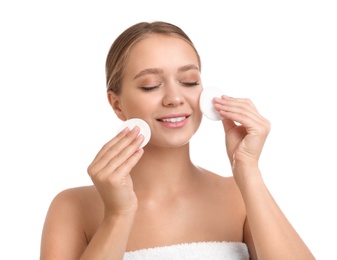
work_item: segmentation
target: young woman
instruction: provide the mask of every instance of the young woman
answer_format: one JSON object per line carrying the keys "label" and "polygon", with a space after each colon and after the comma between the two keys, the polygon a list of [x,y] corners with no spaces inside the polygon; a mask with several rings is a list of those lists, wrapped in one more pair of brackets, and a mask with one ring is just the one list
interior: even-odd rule
{"label": "young woman", "polygon": [[130,27],[119,36],[112,45],[106,60],[107,92],[108,100],[117,117],[123,121],[133,118],[140,118],[148,123],[152,134],[149,143],[143,148],[139,148],[144,138],[137,126],[131,129],[126,128],[104,145],[87,169],[94,186],[70,188],[59,193],[52,202],[45,221],[41,245],[41,260],[114,259],[235,259],[314,259],[313,255],[288,221],[269,192],[261,176],[259,168],[259,157],[270,129],[270,122],[260,115],[253,103],[249,99],[226,97],[214,98],[214,107],[222,117],[228,157],[232,167],[232,177],[224,177],[195,165],[191,161],[188,142],[198,129],[202,119],[199,100],[202,89],[200,56],[188,36],[177,26],[163,22],[142,22]]}

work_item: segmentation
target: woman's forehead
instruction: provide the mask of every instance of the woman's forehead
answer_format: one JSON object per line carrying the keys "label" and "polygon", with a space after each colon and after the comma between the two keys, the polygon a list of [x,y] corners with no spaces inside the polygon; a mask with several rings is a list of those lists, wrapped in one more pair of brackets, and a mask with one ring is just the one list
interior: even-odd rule
{"label": "woman's forehead", "polygon": [[142,70],[145,68],[159,68],[163,69],[166,67],[175,67],[177,68],[189,64],[193,64],[199,68],[199,63],[198,56],[191,44],[181,37],[175,36],[155,34],[152,34],[147,37],[141,40],[134,45],[130,50],[128,57],[126,61],[126,69],[129,69],[137,71]]}

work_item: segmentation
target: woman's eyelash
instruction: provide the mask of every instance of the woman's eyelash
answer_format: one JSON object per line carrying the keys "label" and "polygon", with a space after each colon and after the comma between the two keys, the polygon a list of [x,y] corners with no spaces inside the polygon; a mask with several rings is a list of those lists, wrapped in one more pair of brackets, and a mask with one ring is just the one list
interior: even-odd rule
{"label": "woman's eyelash", "polygon": [[144,91],[150,91],[158,87],[159,86],[153,86],[151,87],[142,87],[141,89]]}
{"label": "woman's eyelash", "polygon": [[195,86],[200,84],[200,83],[196,81],[197,82],[182,82],[183,85],[188,86]]}
{"label": "woman's eyelash", "polygon": [[[197,80],[196,82],[181,82],[181,84],[185,86],[190,87],[196,86],[200,84]],[[142,87],[140,88],[144,91],[150,91],[159,87],[160,86],[152,86],[150,87]]]}

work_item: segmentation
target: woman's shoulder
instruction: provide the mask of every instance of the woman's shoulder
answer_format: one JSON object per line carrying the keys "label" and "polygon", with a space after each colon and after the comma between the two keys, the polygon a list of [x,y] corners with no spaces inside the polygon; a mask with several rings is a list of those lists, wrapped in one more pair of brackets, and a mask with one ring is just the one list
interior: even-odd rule
{"label": "woman's shoulder", "polygon": [[228,176],[222,175],[206,169],[199,167],[200,171],[201,171],[203,176],[204,176],[205,180],[210,183],[210,185],[217,187],[220,187],[221,189],[226,188],[226,190],[230,188],[233,189],[237,190],[237,186],[234,178],[232,175]]}
{"label": "woman's shoulder", "polygon": [[90,185],[88,186],[82,186],[67,188],[59,192],[58,192],[54,198],[54,200],[82,200],[88,196],[90,196],[90,197],[97,194],[96,187],[95,189],[94,185]]}
{"label": "woman's shoulder", "polygon": [[68,188],[57,193],[52,200],[46,215],[42,233],[43,241],[43,247],[48,248],[50,247],[56,250],[57,244],[61,241],[69,246],[75,244],[74,240],[78,242],[77,246],[82,246],[86,244],[88,237],[92,236],[97,226],[98,226],[103,215],[102,204],[99,199],[99,196],[93,186],[84,186],[80,187]]}
{"label": "woman's shoulder", "polygon": [[240,191],[233,176],[224,176],[208,170],[204,170],[202,171],[204,186],[199,189],[202,197],[200,200],[204,199],[203,207],[206,213],[207,214],[211,213],[213,223],[222,235],[222,239],[225,241],[241,241],[242,237],[241,237],[245,219],[246,217],[246,208]]}
{"label": "woman's shoulder", "polygon": [[225,200],[228,202],[233,202],[238,205],[242,205],[243,209],[244,208],[243,204],[244,205],[240,190],[239,189],[233,176],[232,175],[228,176],[224,176],[214,172],[201,168],[202,173],[204,180],[205,186],[209,187],[209,190],[220,200]]}
{"label": "woman's shoulder", "polygon": [[99,202],[101,201],[96,189],[93,185],[88,186],[83,186],[68,188],[63,190],[56,194],[51,203],[50,208],[56,208],[60,210],[80,211],[85,211],[94,207],[98,207],[96,206],[101,204]]}
{"label": "woman's shoulder", "polygon": [[65,189],[56,194],[50,203],[45,222],[45,226],[49,229],[53,227],[59,227],[60,230],[73,229],[76,225],[79,229],[83,229],[85,233],[90,233],[93,226],[97,226],[103,215],[103,204],[97,191],[94,186],[83,186],[81,187],[76,187]]}

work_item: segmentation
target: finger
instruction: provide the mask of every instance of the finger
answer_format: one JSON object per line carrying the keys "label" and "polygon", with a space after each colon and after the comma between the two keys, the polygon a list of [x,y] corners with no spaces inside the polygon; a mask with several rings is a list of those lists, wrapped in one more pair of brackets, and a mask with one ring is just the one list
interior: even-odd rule
{"label": "finger", "polygon": [[[256,135],[262,135],[264,136],[268,134],[270,130],[270,122],[266,119],[262,117],[248,116],[241,114],[234,113],[225,111],[221,111],[220,114],[223,118],[237,122],[238,122],[246,129],[247,133],[250,133]],[[231,126],[226,126],[228,130],[227,131],[231,129],[228,127],[233,127]]]}
{"label": "finger", "polygon": [[92,164],[95,164],[95,162],[101,159],[101,158],[106,152],[108,150],[124,137],[126,134],[130,132],[130,129],[126,127],[125,129],[124,129],[120,132],[113,138],[103,146],[99,152],[98,152],[93,161]]}
{"label": "finger", "polygon": [[227,119],[231,119],[241,124],[243,124],[242,119],[246,118],[250,118],[255,120],[256,121],[263,120],[263,118],[248,99],[236,99],[232,98],[226,99],[228,98],[224,99],[218,99],[214,100],[214,105],[215,109],[219,112],[222,117],[226,114]]}
{"label": "finger", "polygon": [[119,166],[115,173],[117,175],[126,176],[124,175],[129,174],[132,169],[138,162],[142,156],[144,152],[143,148],[140,148],[134,153],[125,161]]}
{"label": "finger", "polygon": [[258,115],[259,114],[255,106],[250,99],[242,98],[235,98],[224,96],[221,97],[223,98],[214,98],[213,102],[216,108],[218,108],[222,110],[233,108],[245,110],[248,110]]}
{"label": "finger", "polygon": [[227,117],[220,114],[223,117],[222,122],[225,132],[225,133],[232,129],[232,128],[236,126],[235,122],[232,120],[227,118]]}
{"label": "finger", "polygon": [[223,121],[225,121],[227,131],[231,129],[232,127],[238,125],[234,122],[236,122],[241,125],[242,125],[247,128],[247,127],[251,127],[257,124],[257,121],[251,116],[247,116],[246,114],[242,114],[228,111],[221,110],[220,112],[220,116],[224,118]]}
{"label": "finger", "polygon": [[268,121],[264,118],[254,110],[250,109],[247,109],[247,106],[241,106],[243,105],[235,106],[231,106],[229,107],[225,105],[219,105],[217,104],[216,106],[219,111],[220,116],[223,118],[223,124],[226,132],[228,131],[235,126],[236,126],[236,123],[240,124],[245,127],[248,131],[252,132],[253,131],[259,131],[267,126],[266,121]]}
{"label": "finger", "polygon": [[250,99],[246,98],[235,98],[224,95],[222,96],[220,97],[222,98],[215,98],[219,100],[224,100],[231,101],[239,103],[248,105],[252,108],[256,110],[257,110],[255,105],[254,104]]}
{"label": "finger", "polygon": [[118,141],[112,145],[107,145],[101,153],[94,161],[89,167],[89,171],[93,174],[93,173],[98,172],[107,165],[112,158],[123,152],[123,151],[126,147],[131,146],[130,148],[134,151],[135,151],[139,148],[140,144],[138,144],[139,141],[132,145],[131,145],[138,135],[140,131],[139,127],[135,126],[131,131],[125,131],[126,133],[122,134],[122,138],[118,138]]}
{"label": "finger", "polygon": [[127,171],[124,171],[124,174],[128,174],[132,168],[139,159],[143,152],[141,152],[142,148],[139,148],[144,139],[144,135],[139,135],[135,140],[120,153],[114,157],[103,167],[99,174],[104,176],[113,174],[114,176],[117,172],[121,172],[122,167],[121,169],[121,166],[126,164],[128,166]]}

